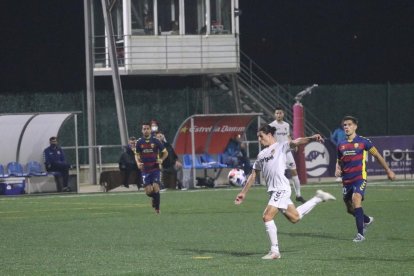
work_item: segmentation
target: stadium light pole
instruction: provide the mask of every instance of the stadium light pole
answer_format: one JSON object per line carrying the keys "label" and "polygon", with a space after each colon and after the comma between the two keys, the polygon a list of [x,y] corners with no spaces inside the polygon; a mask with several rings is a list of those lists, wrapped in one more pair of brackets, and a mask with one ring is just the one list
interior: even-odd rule
{"label": "stadium light pole", "polygon": [[88,146],[89,168],[89,184],[97,184],[96,167],[96,154],[94,146],[96,145],[96,134],[95,99],[95,89],[94,82],[93,61],[92,38],[92,0],[84,0],[84,9],[85,31],[85,49],[86,71],[87,116],[88,134]]}
{"label": "stadium light pole", "polygon": [[116,52],[116,47],[114,35],[112,17],[111,13],[112,9],[115,5],[118,0],[113,0],[112,2],[108,2],[108,0],[101,0],[103,12],[105,27],[107,34],[109,46],[109,55],[112,75],[112,79],[114,88],[115,101],[117,113],[118,125],[119,127],[121,144],[128,145],[128,133],[126,120],[126,116],[121,83],[119,72],[118,64],[118,60]]}

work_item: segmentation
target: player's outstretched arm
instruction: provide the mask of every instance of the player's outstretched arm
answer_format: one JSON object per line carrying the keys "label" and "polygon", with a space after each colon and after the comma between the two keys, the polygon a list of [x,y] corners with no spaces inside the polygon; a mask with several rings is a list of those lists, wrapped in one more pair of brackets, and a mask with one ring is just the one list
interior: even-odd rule
{"label": "player's outstretched arm", "polygon": [[309,137],[301,137],[291,141],[290,143],[290,147],[293,148],[297,146],[307,144],[314,141],[322,142],[324,141],[321,135],[319,134],[315,134]]}
{"label": "player's outstretched arm", "polygon": [[235,200],[234,203],[238,205],[242,203],[243,202],[245,198],[247,193],[251,186],[254,182],[256,178],[256,172],[254,169],[251,174],[249,176],[247,180],[245,185],[240,193],[237,195]]}

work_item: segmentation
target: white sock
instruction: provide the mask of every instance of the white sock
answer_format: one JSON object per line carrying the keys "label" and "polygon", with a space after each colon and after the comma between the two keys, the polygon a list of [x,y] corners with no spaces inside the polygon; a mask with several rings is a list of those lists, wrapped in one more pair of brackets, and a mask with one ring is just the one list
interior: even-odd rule
{"label": "white sock", "polygon": [[274,220],[270,220],[272,221],[265,222],[265,226],[267,234],[268,234],[271,245],[271,251],[274,252],[279,252],[278,242],[277,233],[277,228],[275,223]]}
{"label": "white sock", "polygon": [[301,196],[301,186],[300,181],[298,176],[296,175],[297,176],[292,176],[293,184],[293,185],[295,192],[296,196],[299,197]]}
{"label": "white sock", "polygon": [[318,197],[314,196],[314,197],[310,199],[303,204],[299,206],[296,208],[299,214],[300,218],[301,220],[302,218],[302,217],[308,213],[318,204],[322,202],[322,199]]}

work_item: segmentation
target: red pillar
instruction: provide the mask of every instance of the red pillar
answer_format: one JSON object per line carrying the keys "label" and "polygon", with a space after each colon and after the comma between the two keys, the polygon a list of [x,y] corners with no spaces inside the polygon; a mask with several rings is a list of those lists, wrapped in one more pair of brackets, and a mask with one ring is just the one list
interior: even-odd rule
{"label": "red pillar", "polygon": [[[299,101],[293,105],[293,139],[300,137],[305,137],[304,130],[304,110],[302,105]],[[304,149],[304,145],[299,146],[297,151],[294,155],[298,174],[301,184],[307,184],[307,176],[305,158]]]}

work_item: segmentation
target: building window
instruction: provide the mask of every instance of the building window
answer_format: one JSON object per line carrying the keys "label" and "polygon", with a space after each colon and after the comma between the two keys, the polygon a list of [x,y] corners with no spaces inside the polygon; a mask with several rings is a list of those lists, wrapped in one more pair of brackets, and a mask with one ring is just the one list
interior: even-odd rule
{"label": "building window", "polygon": [[206,34],[206,7],[205,0],[185,0],[184,4],[185,16],[185,34]]}
{"label": "building window", "polygon": [[231,5],[231,0],[210,0],[210,11],[211,23],[211,27],[210,34],[230,34],[232,29]]}
{"label": "building window", "polygon": [[158,12],[158,26],[161,34],[166,35],[179,35],[179,0],[158,0],[157,4]]}
{"label": "building window", "polygon": [[154,35],[154,9],[153,0],[131,0],[131,15],[132,35]]}

